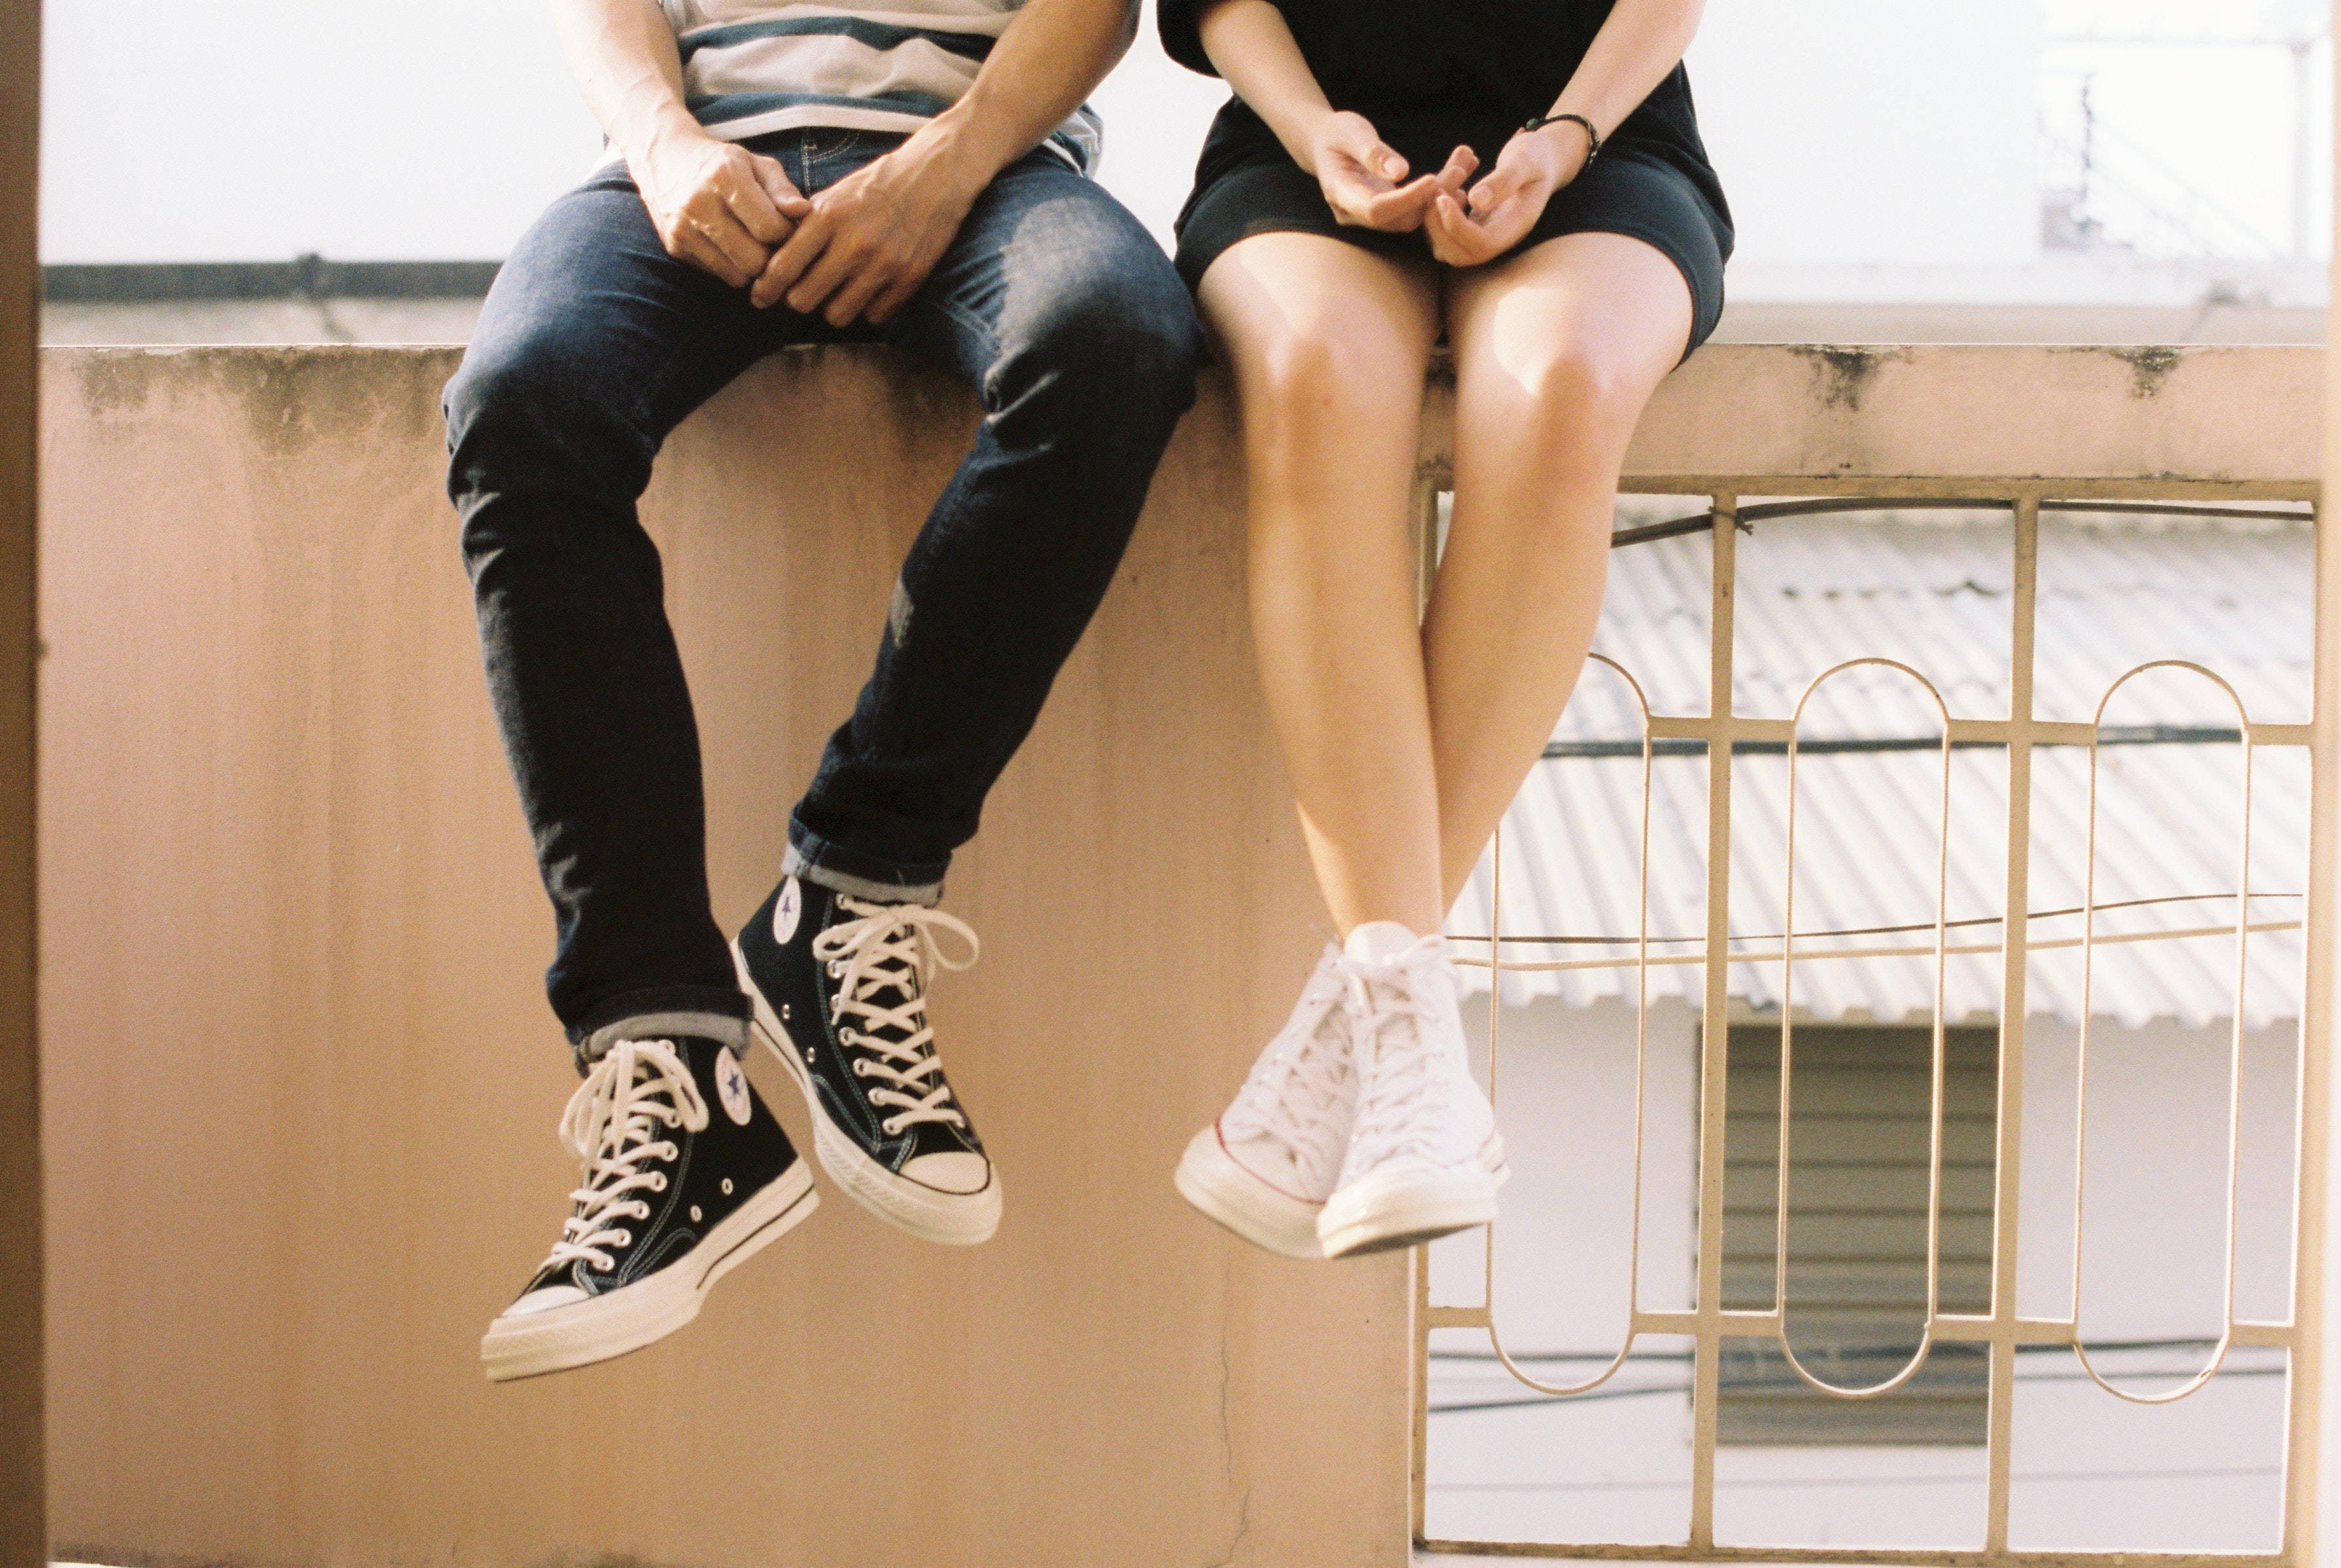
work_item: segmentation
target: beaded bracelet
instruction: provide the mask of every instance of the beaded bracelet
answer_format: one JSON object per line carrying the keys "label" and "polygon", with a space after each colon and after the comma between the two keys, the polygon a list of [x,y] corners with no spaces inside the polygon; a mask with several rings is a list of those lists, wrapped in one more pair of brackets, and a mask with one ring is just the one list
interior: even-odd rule
{"label": "beaded bracelet", "polygon": [[1602,146],[1602,137],[1590,120],[1584,115],[1565,112],[1533,117],[1522,126],[1523,133],[1532,133],[1558,123],[1572,123],[1581,127],[1588,136],[1589,147],[1586,162],[1589,165],[1599,155]]}

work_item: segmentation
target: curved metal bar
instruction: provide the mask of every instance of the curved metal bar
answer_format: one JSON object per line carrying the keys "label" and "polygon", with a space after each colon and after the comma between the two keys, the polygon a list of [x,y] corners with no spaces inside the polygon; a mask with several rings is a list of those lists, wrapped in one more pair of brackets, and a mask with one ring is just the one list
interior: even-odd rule
{"label": "curved metal bar", "polygon": [[2242,759],[2242,819],[2238,852],[2236,987],[2231,1033],[2226,1214],[2221,1308],[2222,1330],[2207,1365],[2178,1386],[2148,1395],[2118,1388],[2096,1368],[2080,1332],[2086,1204],[2087,1099],[2093,975],[2098,747],[2091,743],[2087,820],[2081,1000],[2077,1044],[2076,1147],[2071,1306],[2076,1359],[2089,1380],[2112,1395],[2136,1404],[2169,1404],[2199,1390],[2216,1374],[2232,1347],[2234,1336],[2243,1044],[2251,891],[2249,887],[2254,755],[2246,709],[2236,689],[2214,670],[2188,660],[2160,660],[2139,664],[2109,685],[2093,714],[2092,728],[2102,729],[2106,709],[2123,686],[2139,675],[2157,669],[2181,669],[2204,677],[2222,691],[2237,713]]}
{"label": "curved metal bar", "polygon": [[1789,1193],[1792,1064],[1791,1060],[1793,943],[1784,938],[1781,946],[1779,1120],[1777,1154],[1776,1305],[1780,1316],[1776,1337],[1784,1359],[1798,1377],[1818,1393],[1847,1399],[1878,1398],[1900,1387],[1916,1376],[1931,1352],[1939,1303],[1939,1246],[1945,1077],[1945,1002],[1948,963],[1948,818],[1951,776],[1950,715],[1938,688],[1918,670],[1892,658],[1868,657],[1844,661],[1815,677],[1799,698],[1791,718],[1788,761],[1783,931],[1794,932],[1798,732],[1807,704],[1826,681],[1851,669],[1873,665],[1900,671],[1917,682],[1934,701],[1943,724],[1941,786],[1938,821],[1938,908],[1934,929],[1935,985],[1932,1009],[1925,1319],[1919,1343],[1908,1363],[1889,1379],[1859,1388],[1834,1384],[1812,1373],[1797,1355],[1788,1334]]}
{"label": "curved metal bar", "polygon": [[[1639,855],[1633,1156],[1630,1210],[1628,1335],[1613,1359],[1589,1380],[1567,1385],[1546,1384],[1525,1372],[1504,1347],[1494,1306],[1493,1275],[1497,1222],[1489,1222],[1483,1256],[1488,1336],[1498,1360],[1517,1381],[1539,1393],[1559,1397],[1584,1394],[1602,1385],[1628,1363],[1640,1331],[1633,1325],[1639,1310],[1639,1245],[1641,1235],[1649,971],[1649,837],[1651,809],[1651,711],[1642,687],[1621,664],[1597,652],[1588,657],[1614,670],[1630,687],[1642,718],[1643,766]],[[1492,1100],[1497,1061],[1501,965],[1499,897],[1491,896],[1490,955],[1489,1086]],[[1501,851],[1499,826],[1492,895],[1499,895]]]}
{"label": "curved metal bar", "polygon": [[[1848,948],[1830,948],[1802,954],[1801,961],[1830,961],[1855,958],[1931,957],[1935,948],[1913,945]],[[2109,934],[2095,939],[2101,945],[2115,946],[2193,938],[2223,934],[2233,928],[2219,926]],[[1623,964],[1605,958],[1530,962],[1512,961],[1505,967],[1515,972],[1595,971],[1622,968]],[[2004,952],[2000,942],[1955,944],[1943,950],[1951,956],[1982,956]],[[1647,960],[1650,967],[1686,967],[1705,964],[1705,954],[1657,956]],[[2028,942],[2024,949],[2030,954],[2082,947],[2085,938],[2074,938]],[[2303,920],[2252,922],[2246,928],[2250,935],[2302,930]],[[1489,968],[1488,958],[1463,958],[1451,960],[1459,967]],[[1728,962],[1752,962],[1761,956],[1733,952]]]}
{"label": "curved metal bar", "polygon": [[[1509,936],[1504,940],[1516,945],[1580,946],[1625,946],[1637,938],[1620,936],[1550,935],[1547,936]],[[1919,923],[1794,933],[1796,940],[1900,934],[1934,929],[1932,923]],[[2115,901],[2097,906],[2101,911],[2177,903],[2234,899],[2234,893],[2158,896]],[[2004,924],[2005,917],[1976,917],[1946,922],[1950,930]],[[2029,911],[2026,918],[2035,921],[2075,916],[2087,912],[2078,906],[2064,908]],[[1785,939],[1780,933],[1758,933],[1732,937],[1734,943],[1777,942]],[[1700,937],[1649,938],[1649,942],[1659,945],[1703,944],[1708,938]],[[2257,892],[2250,896],[2255,898],[2300,898],[2306,895],[2296,893]],[[1465,934],[1447,938],[1450,942],[1487,943],[1489,938]]]}

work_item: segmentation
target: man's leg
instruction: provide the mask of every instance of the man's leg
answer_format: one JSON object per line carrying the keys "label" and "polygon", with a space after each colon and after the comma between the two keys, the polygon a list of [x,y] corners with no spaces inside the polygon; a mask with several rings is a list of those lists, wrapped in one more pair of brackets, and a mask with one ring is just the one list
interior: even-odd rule
{"label": "man's leg", "polygon": [[680,1328],[720,1275],[795,1226],[816,1206],[810,1173],[742,1074],[745,1006],[708,904],[698,741],[687,689],[662,605],[660,561],[633,510],[663,436],[694,406],[803,319],[753,312],[742,293],[666,255],[630,182],[612,174],[563,198],[523,240],[491,293],[469,353],[446,394],[452,476],[493,697],[557,919],[558,947],[547,987],[586,1074],[561,1123],[564,1145],[584,1171],[558,1242],[482,1341],[491,1379],[533,1376],[621,1355]]}
{"label": "man's leg", "polygon": [[[984,796],[1031,726],[1055,676],[1111,581],[1168,438],[1191,400],[1198,333],[1190,301],[1166,257],[1141,227],[1098,187],[1040,152],[1005,171],[974,207],[945,259],[888,335],[951,366],[980,392],[985,413],[973,448],[933,509],[903,566],[872,675],[793,816],[787,872],[734,944],[760,1029],[809,1099],[822,1165],[852,1195],[883,1218],[927,1239],[969,1245],[990,1236],[1001,1215],[998,1176],[945,1077],[923,1009],[931,970],[972,961],[973,933],[932,905],[951,852],[973,834]],[[968,958],[951,957],[937,938],[956,938]]]}
{"label": "man's leg", "polygon": [[691,701],[662,601],[661,560],[634,511],[661,442],[685,414],[777,342],[791,313],[756,313],[741,292],[666,254],[630,181],[613,173],[561,198],[518,244],[489,296],[469,352],[445,396],[452,459],[449,488],[461,514],[489,686],[557,921],[557,948],[546,979],[553,1009],[581,1047],[603,1026],[644,1011],[703,1011],[738,1017],[743,1007],[707,894],[700,750]]}
{"label": "man's leg", "polygon": [[1032,725],[1054,679],[1111,583],[1171,431],[1191,402],[1199,333],[1189,293],[1146,230],[1100,187],[1042,151],[1005,170],[974,208],[938,270],[890,330],[891,337],[949,365],[980,392],[985,413],[972,450],[940,498],[906,558],[873,671],[850,719],[832,736],[817,775],[792,819],[792,857],[833,887],[931,899],[952,851],[973,835],[983,799]]}

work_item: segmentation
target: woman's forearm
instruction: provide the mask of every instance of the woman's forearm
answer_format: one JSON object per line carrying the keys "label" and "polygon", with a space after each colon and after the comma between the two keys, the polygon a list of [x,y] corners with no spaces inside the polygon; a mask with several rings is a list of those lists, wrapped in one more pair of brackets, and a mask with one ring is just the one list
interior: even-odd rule
{"label": "woman's forearm", "polygon": [[684,105],[682,62],[673,33],[654,0],[554,0],[554,15],[563,50],[585,102],[615,148],[632,165],[638,165],[661,141],[680,134],[705,134]]}
{"label": "woman's forearm", "polygon": [[1247,105],[1260,116],[1300,165],[1314,174],[1313,130],[1332,108],[1306,62],[1280,10],[1269,0],[1219,0],[1201,10],[1197,22],[1204,51],[1216,70]]}
{"label": "woman's forearm", "polygon": [[1590,120],[1605,139],[1639,107],[1680,62],[1697,30],[1704,0],[1619,0],[1549,113],[1580,114]]}

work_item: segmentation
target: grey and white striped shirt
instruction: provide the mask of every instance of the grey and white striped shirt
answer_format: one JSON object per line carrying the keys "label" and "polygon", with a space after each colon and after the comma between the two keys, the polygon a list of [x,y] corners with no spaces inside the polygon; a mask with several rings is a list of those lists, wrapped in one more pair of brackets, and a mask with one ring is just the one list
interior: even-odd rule
{"label": "grey and white striped shirt", "polygon": [[[687,106],[712,135],[737,141],[777,130],[817,126],[911,132],[957,101],[971,84],[983,60],[1024,0],[888,0],[866,5],[840,0],[822,4],[744,0],[659,0],[682,51]],[[1083,173],[1094,172],[1102,128],[1096,114],[1085,105],[1053,132],[1044,144]]]}

